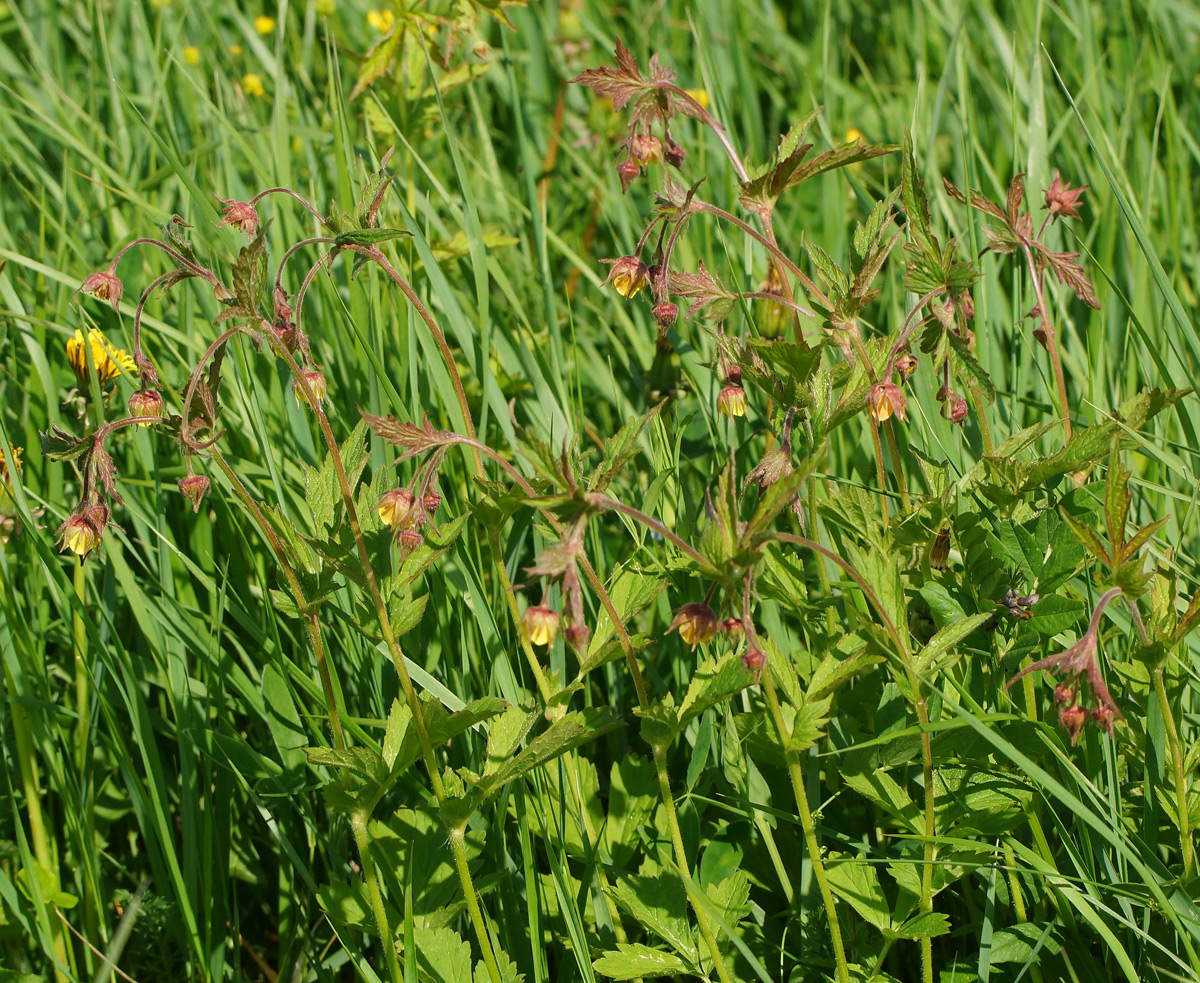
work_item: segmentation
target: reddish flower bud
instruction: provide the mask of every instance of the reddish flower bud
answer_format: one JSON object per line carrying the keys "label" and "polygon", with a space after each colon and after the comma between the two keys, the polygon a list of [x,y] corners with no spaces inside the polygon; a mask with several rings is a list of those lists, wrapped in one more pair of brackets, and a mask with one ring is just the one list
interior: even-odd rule
{"label": "reddish flower bud", "polygon": [[404,525],[412,513],[415,503],[415,495],[407,488],[398,488],[385,493],[377,503],[376,508],[380,521],[387,527],[395,527]]}
{"label": "reddish flower bud", "polygon": [[663,152],[663,156],[666,163],[676,168],[680,168],[686,157],[686,150],[668,135],[666,141]]}
{"label": "reddish flower bud", "polygon": [[669,301],[663,301],[653,307],[651,311],[656,320],[660,331],[664,331],[671,327],[675,322],[678,316],[678,309],[677,305]]}
{"label": "reddish flower bud", "polygon": [[108,301],[115,311],[119,310],[119,302],[123,292],[123,284],[111,267],[109,269],[91,274],[84,280],[79,289],[95,298]]}
{"label": "reddish flower bud", "polygon": [[631,256],[625,256],[615,261],[608,277],[605,281],[605,285],[611,284],[623,297],[630,298],[637,294],[649,281],[650,272],[648,268],[639,258]]}
{"label": "reddish flower bud", "polygon": [[253,239],[258,225],[258,217],[253,205],[247,202],[221,199],[218,196],[218,201],[227,206],[222,219],[217,226],[229,225],[245,233],[249,238]]}
{"label": "reddish flower bud", "polygon": [[732,417],[741,417],[745,415],[747,407],[747,400],[745,392],[741,386],[734,385],[723,388],[718,396],[717,407],[720,412]]}
{"label": "reddish flower bud", "polygon": [[397,537],[397,541],[400,548],[402,557],[406,557],[421,546],[424,541],[424,537],[413,528],[406,528],[401,531]]}
{"label": "reddish flower bud", "polygon": [[680,639],[693,648],[700,643],[709,641],[717,631],[718,623],[713,611],[705,603],[691,603],[678,610],[667,632],[677,629]]}
{"label": "reddish flower bud", "polygon": [[623,193],[627,192],[632,183],[639,176],[641,168],[632,160],[626,160],[617,165],[616,170],[620,180]]}
{"label": "reddish flower bud", "polygon": [[1050,344],[1049,335],[1045,328],[1045,324],[1040,324],[1033,332],[1033,336],[1036,342],[1046,351],[1050,351]]}
{"label": "reddish flower bud", "polygon": [[179,491],[192,503],[194,513],[198,513],[201,501],[210,489],[210,480],[203,474],[189,474],[178,482]]}
{"label": "reddish flower bud", "polygon": [[915,374],[919,364],[917,357],[910,354],[905,354],[897,357],[894,363],[894,367],[900,378],[902,383],[907,383],[910,378]]}
{"label": "reddish flower bud", "polygon": [[960,425],[964,422],[968,415],[969,411],[968,403],[964,397],[956,396],[950,403],[949,418],[952,423]]}
{"label": "reddish flower bud", "polygon": [[868,411],[875,422],[882,423],[889,419],[894,415],[902,421],[906,419],[906,398],[903,392],[894,382],[884,381],[873,386],[868,394],[867,401]]}
{"label": "reddish flower bud", "polygon": [[723,633],[740,633],[745,629],[740,619],[731,617],[720,623],[719,630]]}
{"label": "reddish flower bud", "polygon": [[1060,706],[1073,701],[1077,691],[1075,686],[1071,683],[1066,681],[1062,681],[1057,684],[1054,693],[1055,704]]}
{"label": "reddish flower bud", "polygon": [[1111,736],[1113,735],[1114,711],[1108,705],[1101,704],[1091,711],[1090,716],[1093,722],[1099,726],[1107,733]]}
{"label": "reddish flower bud", "polygon": [[300,379],[294,379],[292,386],[297,402],[315,408],[315,403],[310,401],[308,389],[318,403],[327,395],[327,385],[324,375],[319,371],[311,368],[302,370],[301,377],[307,385],[307,391]]}
{"label": "reddish flower bud", "polygon": [[438,510],[442,502],[442,497],[437,491],[428,492],[423,496],[422,505],[426,513],[432,514]]}
{"label": "reddish flower bud", "polygon": [[527,609],[522,616],[520,624],[521,636],[530,644],[542,647],[551,645],[558,633],[560,621],[560,617],[556,611],[545,605],[537,605]]}
{"label": "reddish flower bud", "polygon": [[766,661],[766,655],[761,649],[754,647],[747,650],[742,656],[741,660],[742,664],[745,669],[754,673],[757,678],[761,673]]}
{"label": "reddish flower bud", "polygon": [[583,624],[573,624],[563,631],[563,638],[580,657],[585,654],[590,641],[591,633],[587,625]]}
{"label": "reddish flower bud", "polygon": [[934,398],[939,402],[943,403],[955,396],[954,391],[947,385],[943,384],[937,391]]}
{"label": "reddish flower bud", "polygon": [[1087,711],[1077,704],[1071,704],[1060,708],[1059,713],[1059,724],[1070,736],[1072,746],[1076,745],[1082,728],[1088,717]]}
{"label": "reddish flower bud", "polygon": [[162,415],[163,402],[161,396],[156,390],[142,389],[134,392],[130,397],[127,405],[129,416],[147,420],[137,425],[141,427],[152,426],[154,421],[161,419]]}

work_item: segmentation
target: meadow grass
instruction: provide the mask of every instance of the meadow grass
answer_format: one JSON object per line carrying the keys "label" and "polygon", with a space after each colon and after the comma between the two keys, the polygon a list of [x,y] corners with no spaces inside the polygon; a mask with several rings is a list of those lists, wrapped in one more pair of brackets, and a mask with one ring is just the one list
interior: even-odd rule
{"label": "meadow grass", "polygon": [[[937,231],[971,261],[985,247],[984,218],[943,193],[942,178],[1000,200],[1019,171],[1035,208],[1055,172],[1088,188],[1081,221],[1053,225],[1056,248],[1078,252],[1102,302],[1097,311],[1052,290],[1072,419],[1078,432],[1102,425],[1139,390],[1191,387],[1197,370],[1200,18],[1191,3],[835,4],[592,2],[505,7],[512,31],[473,4],[446,67],[446,22],[431,21],[439,47],[404,41],[402,66],[350,99],[364,54],[382,37],[362,4],[9,3],[0,5],[0,446],[12,481],[1,510],[17,522],[0,554],[3,760],[0,839],[0,979],[226,980],[559,980],[669,976],[773,980],[1191,980],[1200,975],[1200,930],[1189,783],[1197,748],[1195,642],[1173,648],[1159,678],[1134,657],[1130,608],[1108,607],[1105,672],[1125,717],[1112,739],[1090,726],[1076,748],[1056,728],[1048,683],[999,690],[1021,663],[1069,648],[1106,585],[1080,552],[1054,614],[958,639],[958,661],[920,683],[880,666],[840,687],[811,747],[781,751],[767,701],[744,680],[654,749],[611,615],[587,593],[593,653],[612,640],[609,656],[543,716],[545,690],[574,680],[579,661],[561,638],[536,660],[509,611],[541,600],[527,567],[560,536],[552,518],[479,481],[470,453],[453,447],[440,467],[441,525],[464,531],[395,606],[412,683],[447,711],[480,713],[437,745],[449,807],[434,800],[412,736],[412,768],[355,780],[334,745],[311,636],[276,593],[288,587],[262,530],[219,469],[197,515],[174,487],[186,472],[177,446],[151,429],[127,429],[110,443],[122,497],[100,549],[81,564],[54,540],[80,494],[77,473],[39,452],[39,431],[83,428],[64,344],[93,325],[126,349],[138,293],[168,267],[154,253],[132,252],[119,269],[127,291],[119,314],[76,291],[126,243],[183,216],[199,257],[224,269],[246,238],[219,222],[221,203],[281,185],[346,213],[393,146],[379,225],[411,234],[382,246],[446,335],[472,420],[462,411],[450,368],[416,310],[376,264],[352,278],[348,254],[312,281],[302,321],[327,382],[330,425],[350,456],[360,410],[477,436],[536,480],[536,441],[602,454],[606,439],[657,403],[655,317],[602,285],[605,259],[629,253],[654,205],[658,171],[622,195],[613,156],[624,133],[620,115],[568,78],[610,61],[619,36],[644,68],[653,51],[698,90],[748,161],[765,164],[784,131],[820,105],[810,138],[823,151],[857,130],[870,142],[912,141]],[[709,323],[681,318],[671,330],[680,393],[645,427],[610,493],[694,544],[709,526],[705,498],[732,457],[739,481],[779,438],[780,408],[749,384],[745,418],[716,412],[723,377]],[[284,363],[231,343],[221,381],[222,451],[254,500],[277,506],[280,522],[312,533],[311,488],[328,450]],[[657,532],[610,514],[587,524],[585,551],[636,639],[648,697],[684,699],[703,656],[668,628],[678,607],[704,598],[708,583]],[[824,654],[897,660],[861,592],[830,562],[773,547],[757,617],[772,662],[798,665],[793,686],[807,686]],[[1188,394],[1127,439],[1132,528],[1164,518],[1143,552],[1189,598],[1197,586],[1200,400]],[[320,616],[346,743],[388,763],[404,754],[406,695],[361,580],[339,568]],[[943,617],[925,586],[873,566],[859,534],[881,518],[871,422],[861,413],[832,432],[803,494],[808,526],[786,517],[779,526],[859,559],[876,591],[896,589],[902,625]],[[1033,340],[1029,278],[989,253],[974,287],[976,357],[996,388],[987,419],[996,442],[1055,417],[1057,395],[1046,354]],[[808,241],[845,263],[855,227],[902,178],[897,152],[823,174],[784,196],[774,216],[777,239],[798,262]],[[217,329],[214,292],[189,282],[147,304],[143,335],[171,409]],[[932,461],[955,483],[984,455],[983,431],[939,415],[938,379],[925,365],[911,381],[900,455],[915,495]],[[767,254],[736,228],[695,216],[674,253],[679,269],[709,268],[738,290],[756,290]],[[1039,492],[1016,518],[984,495],[965,504],[1012,557],[1045,506],[1103,499],[1104,465]],[[672,123],[704,200],[737,212],[739,185],[714,134],[686,118]],[[867,338],[895,333],[913,305],[897,248],[861,328]],[[369,439],[358,507],[373,523],[375,499],[414,472],[384,440]],[[297,202],[274,195],[259,207],[273,255],[324,230]],[[455,826],[453,802],[553,732],[546,755]],[[954,591],[981,576],[957,525],[948,580]],[[116,419],[137,379],[125,377],[112,401],[90,400],[87,420]],[[872,513],[857,530],[814,504],[866,500]],[[811,701],[772,671],[792,730]],[[739,302],[725,328],[757,336],[762,306]],[[377,522],[365,534],[384,576],[400,568]],[[566,707],[595,726],[586,744],[552,728]],[[838,965],[823,881],[835,896],[847,970]],[[938,802],[932,851],[921,820],[931,774]],[[288,263],[290,290],[321,253],[309,247]],[[1048,455],[1063,445],[1061,428],[1037,436],[1028,451]],[[1032,592],[1013,561],[986,575]],[[914,535],[904,562],[921,567],[925,541]],[[351,534],[338,525],[334,544],[355,563]],[[893,522],[903,509],[894,483],[885,493]],[[490,526],[483,498],[512,515]],[[380,945],[381,912],[396,946]]]}

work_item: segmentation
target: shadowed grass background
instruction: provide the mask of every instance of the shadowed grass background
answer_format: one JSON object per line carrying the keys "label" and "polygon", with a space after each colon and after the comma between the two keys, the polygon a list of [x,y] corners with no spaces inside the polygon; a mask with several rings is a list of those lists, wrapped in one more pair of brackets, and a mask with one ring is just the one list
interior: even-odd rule
{"label": "shadowed grass background", "polygon": [[[1035,197],[1054,175],[1089,185],[1083,222],[1058,225],[1061,247],[1082,253],[1103,305],[1095,312],[1053,290],[1074,421],[1096,424],[1142,387],[1192,385],[1197,367],[1200,16],[1190,3],[939,4],[583,3],[508,9],[515,31],[484,15],[452,54],[478,76],[434,94],[446,70],[411,48],[401,71],[348,100],[361,57],[379,37],[362,4],[282,4],[262,11],[229,3],[7,3],[0,8],[0,437],[26,450],[12,511],[39,516],[0,551],[0,646],[5,672],[0,868],[0,960],[15,971],[54,976],[49,955],[65,937],[75,978],[97,978],[103,961],[64,930],[52,907],[101,952],[110,950],[130,894],[150,880],[119,965],[137,980],[330,979],[372,974],[368,929],[336,938],[317,896],[357,877],[352,840],[327,811],[300,749],[325,742],[320,687],[298,626],[277,614],[266,593],[279,579],[256,530],[219,482],[197,517],[173,488],[183,468],[170,444],[142,430],[113,444],[125,506],[84,578],[86,700],[76,702],[73,563],[56,553],[53,535],[78,493],[71,470],[39,456],[37,430],[75,421],[64,341],[94,323],[124,347],[138,291],[165,268],[153,253],[131,252],[119,270],[128,290],[120,315],[73,292],[123,244],[181,214],[202,257],[229,257],[241,243],[233,230],[216,228],[218,202],[281,184],[346,210],[388,146],[397,178],[380,223],[414,233],[392,251],[452,341],[481,438],[511,458],[519,423],[551,442],[596,442],[645,409],[655,330],[648,308],[600,289],[604,259],[630,250],[653,203],[646,179],[623,198],[612,165],[620,118],[566,78],[610,59],[615,35],[644,63],[653,50],[707,97],[747,160],[764,162],[787,127],[818,105],[821,149],[857,128],[869,141],[896,142],[911,128],[936,223],[972,257],[984,243],[976,218],[941,194],[941,176],[999,199],[1018,170]],[[1147,783],[1128,789],[1110,743],[1088,740],[1076,756],[1041,761],[1056,843],[979,841],[992,857],[938,897],[954,933],[936,941],[946,979],[1014,980],[1042,960],[1049,978],[1188,979],[1179,932],[1198,936],[1194,910],[1181,889],[1170,928],[1139,884],[1170,822],[1153,789],[1163,782],[1164,725],[1153,709],[1136,709]],[[739,857],[755,883],[748,943],[771,979],[819,979],[824,917],[798,903],[811,892],[784,786],[695,732],[676,751],[676,792],[693,856]],[[586,856],[559,864],[578,832],[554,765],[494,809],[477,863],[497,940],[528,981],[584,977],[612,932]],[[401,295],[373,268],[352,283],[342,263],[315,281],[303,313],[340,438],[358,422],[355,407],[461,430],[459,411],[440,356]],[[485,533],[470,531],[426,576],[427,612],[402,643],[442,699],[466,701],[492,692],[518,703],[534,693],[488,559]],[[679,322],[672,336],[688,386],[617,491],[691,539],[728,441],[747,467],[763,453],[765,405],[751,392],[752,412],[735,426],[716,414],[712,340],[700,322]],[[226,368],[227,453],[258,496],[303,519],[303,470],[324,455],[282,368],[237,347]],[[1029,284],[988,255],[975,293],[978,357],[998,388],[991,422],[998,439],[1051,414],[1053,385],[1045,355],[1031,340]],[[1133,458],[1136,522],[1171,515],[1150,552],[1195,588],[1200,402],[1190,396],[1161,418]],[[884,157],[818,178],[782,202],[775,223],[782,244],[798,257],[804,237],[843,257],[854,225],[899,179],[898,157]],[[326,607],[327,634],[354,732],[375,741],[399,686],[384,654],[353,626],[348,596]],[[215,334],[212,292],[189,284],[148,305],[147,350],[167,387],[177,387]],[[734,231],[694,220],[676,256],[752,290],[765,273],[763,253]],[[938,415],[929,372],[915,379],[906,443],[962,472],[981,452],[978,428],[955,429]],[[704,196],[735,210],[738,186],[716,140],[691,121],[679,122],[689,182],[705,175]],[[826,466],[836,482],[876,484],[869,432],[860,419],[835,432]],[[1046,933],[991,953],[987,940],[1013,922],[1008,867],[1020,872]],[[588,542],[600,573],[653,554],[655,543],[612,524]],[[308,213],[277,196],[263,203],[274,255],[317,230]],[[669,635],[647,660],[648,685],[658,692],[686,681],[696,657]],[[877,848],[872,821],[834,802],[824,836],[850,854]],[[519,580],[543,532],[522,512],[502,543],[510,576]],[[628,709],[633,696],[617,662],[594,674],[585,699]],[[589,751],[606,790],[612,761],[643,750],[633,726]],[[447,514],[459,516],[476,493],[462,459],[442,469]],[[881,334],[902,323],[907,302],[897,274],[869,312]],[[652,604],[644,630],[660,633],[699,586],[682,581]],[[1195,665],[1173,667],[1188,748],[1195,735]],[[370,472],[385,490],[392,451],[373,441]],[[898,948],[882,967],[899,979],[918,978]],[[395,805],[420,802],[420,779],[408,777]],[[285,278],[294,286],[317,255],[301,252]],[[751,308],[732,317],[730,331],[759,330]],[[1113,832],[1117,846],[1072,812],[1087,812]],[[1003,732],[997,762],[1023,753]],[[260,13],[276,20],[266,35],[252,23]],[[574,670],[560,645],[550,665]]]}

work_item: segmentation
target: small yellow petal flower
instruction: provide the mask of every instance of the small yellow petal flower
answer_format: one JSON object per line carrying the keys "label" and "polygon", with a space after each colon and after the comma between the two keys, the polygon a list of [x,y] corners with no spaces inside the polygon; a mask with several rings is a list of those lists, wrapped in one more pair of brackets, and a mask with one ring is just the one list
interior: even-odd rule
{"label": "small yellow petal flower", "polygon": [[265,91],[261,76],[255,73],[247,73],[242,77],[241,86],[244,92],[248,96],[265,96]]}
{"label": "small yellow petal flower", "polygon": [[709,95],[705,88],[691,88],[685,90],[701,107],[707,109],[710,103]]}
{"label": "small yellow petal flower", "polygon": [[[91,354],[92,362],[95,367],[99,381],[103,384],[113,381],[123,372],[132,372],[135,367],[134,359],[126,350],[115,348],[98,329],[90,329],[88,338]],[[68,340],[66,347],[68,361],[75,373],[81,389],[86,386],[89,376],[87,352],[82,331],[77,330],[73,338]]]}
{"label": "small yellow petal flower", "polygon": [[255,18],[254,23],[255,30],[262,35],[266,35],[272,33],[275,29],[276,22],[273,17],[262,15]]}
{"label": "small yellow petal flower", "polygon": [[200,52],[198,47],[194,46],[187,46],[183,48],[182,53],[185,62],[190,65],[197,65],[200,61]]}
{"label": "small yellow petal flower", "polygon": [[845,132],[845,143],[855,143],[864,138],[863,134],[859,129],[852,127]]}
{"label": "small yellow petal flower", "polygon": [[[24,448],[20,446],[15,446],[10,442],[9,447],[9,451],[14,463],[17,477],[21,475],[23,468],[23,464],[21,457]],[[0,454],[0,483],[8,485],[12,485],[12,480],[9,473],[6,460],[2,454]]]}
{"label": "small yellow petal flower", "polygon": [[238,56],[242,54],[242,45],[235,43],[229,45],[228,50],[231,55]]}
{"label": "small yellow petal flower", "polygon": [[367,20],[370,26],[380,33],[386,33],[391,30],[395,22],[394,14],[390,9],[370,10],[367,15]]}

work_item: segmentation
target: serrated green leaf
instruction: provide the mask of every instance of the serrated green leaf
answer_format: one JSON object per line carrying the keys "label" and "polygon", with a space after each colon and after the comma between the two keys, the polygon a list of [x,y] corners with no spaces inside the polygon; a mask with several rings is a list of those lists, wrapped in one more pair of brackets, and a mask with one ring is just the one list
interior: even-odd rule
{"label": "serrated green leaf", "polygon": [[401,21],[369,50],[360,65],[355,84],[350,93],[349,99],[353,100],[374,82],[386,74],[393,58],[398,50],[405,31],[405,23]]}
{"label": "serrated green leaf", "polygon": [[641,944],[617,943],[617,950],[609,950],[593,962],[593,967],[598,973],[614,980],[624,980],[689,974],[695,972],[676,955]]}
{"label": "serrated green leaf", "polygon": [[384,228],[382,229],[351,229],[338,234],[334,241],[334,248],[340,248],[350,246],[368,246],[403,237],[408,237],[413,234],[407,230],[391,229]]}
{"label": "serrated green leaf", "polygon": [[962,618],[940,629],[913,660],[914,669],[919,674],[942,671],[954,663],[950,657],[955,648],[973,632],[992,619],[993,612],[985,612]]}
{"label": "serrated green leaf", "polygon": [[863,918],[878,929],[883,930],[890,927],[890,908],[879,881],[878,875],[874,866],[862,860],[844,859],[829,859],[826,872],[831,891],[854,909]]}

